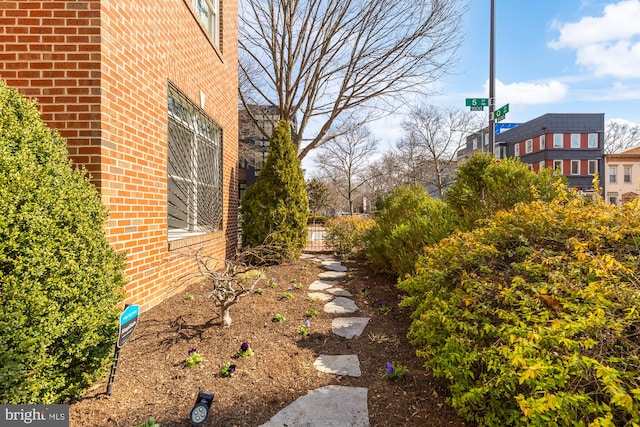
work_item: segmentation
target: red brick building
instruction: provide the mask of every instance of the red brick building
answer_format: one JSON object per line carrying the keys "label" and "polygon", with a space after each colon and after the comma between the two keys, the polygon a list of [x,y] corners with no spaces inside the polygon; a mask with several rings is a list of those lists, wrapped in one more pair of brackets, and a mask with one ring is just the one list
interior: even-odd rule
{"label": "red brick building", "polygon": [[110,214],[107,230],[110,241],[117,250],[127,252],[127,272],[130,282],[126,290],[126,302],[139,304],[144,311],[179,290],[177,278],[194,269],[193,261],[182,253],[200,248],[212,256],[223,258],[235,250],[237,235],[237,192],[236,175],[238,136],[237,77],[237,0],[54,0],[44,1],[0,1],[0,77],[29,98],[37,98],[43,119],[66,138],[71,159],[88,170]]}

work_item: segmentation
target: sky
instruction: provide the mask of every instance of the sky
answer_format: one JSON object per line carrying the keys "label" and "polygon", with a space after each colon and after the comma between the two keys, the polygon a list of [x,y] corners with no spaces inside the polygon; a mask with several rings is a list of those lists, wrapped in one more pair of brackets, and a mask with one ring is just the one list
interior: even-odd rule
{"label": "sky", "polygon": [[[605,122],[612,119],[640,123],[640,0],[495,0],[495,81],[496,109],[509,103],[509,110],[503,123],[523,123],[547,113],[605,113]],[[451,73],[436,83],[438,95],[426,98],[421,102],[446,107],[459,107],[465,109],[465,98],[488,98],[489,92],[490,0],[468,0],[469,9],[463,18],[464,40],[457,55],[456,64]],[[381,140],[383,148],[393,146],[402,134],[401,125],[402,117],[389,116],[371,125],[372,131]],[[474,113],[488,118],[488,108],[483,112]]]}
{"label": "sky", "polygon": [[[620,119],[640,124],[640,0],[609,1],[587,0],[495,0],[495,81],[496,109],[509,103],[509,110],[503,123],[523,123],[546,113],[605,113],[605,120]],[[452,73],[438,82],[438,94],[423,101],[436,105],[465,108],[465,98],[487,98],[489,93],[490,0],[469,0],[469,9],[463,19],[464,40]],[[397,118],[390,118],[372,126],[385,142],[393,142],[402,133]],[[488,116],[486,110],[475,114]]]}

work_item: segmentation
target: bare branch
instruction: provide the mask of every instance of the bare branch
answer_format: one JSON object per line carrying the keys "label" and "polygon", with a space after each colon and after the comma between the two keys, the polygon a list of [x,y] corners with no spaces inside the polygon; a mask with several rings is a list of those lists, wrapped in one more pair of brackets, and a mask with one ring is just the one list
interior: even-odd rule
{"label": "bare branch", "polygon": [[[430,84],[448,71],[460,42],[460,23],[465,7],[462,0],[380,0],[373,2],[361,0],[241,0],[239,38],[241,87],[240,100],[245,106],[252,104],[278,106],[282,118],[298,125],[294,140],[300,159],[335,136],[330,133],[339,121],[346,122],[344,116],[355,110],[366,110],[358,124],[363,124],[378,117],[385,105],[392,106],[408,93],[428,93]],[[305,138],[306,131],[313,122],[314,128],[313,138]]]}

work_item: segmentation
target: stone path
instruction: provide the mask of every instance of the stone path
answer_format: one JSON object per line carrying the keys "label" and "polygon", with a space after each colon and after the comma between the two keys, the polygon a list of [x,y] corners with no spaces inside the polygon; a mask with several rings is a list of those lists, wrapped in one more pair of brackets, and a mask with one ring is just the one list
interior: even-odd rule
{"label": "stone path", "polygon": [[[330,385],[309,391],[306,396],[302,396],[280,411],[269,421],[260,427],[369,427],[367,398],[368,388]],[[311,259],[320,263],[326,271],[319,274],[319,280],[314,281],[309,287],[308,298],[325,301],[324,312],[334,314],[354,314],[360,310],[351,298],[352,294],[339,286],[339,279],[347,277],[347,268],[333,257],[303,254],[303,258]],[[342,355],[321,355],[313,362],[316,370],[330,374],[357,377],[361,376],[360,364],[357,355],[350,354]],[[361,335],[371,318],[365,317],[335,317],[332,321],[332,333],[348,339]]]}

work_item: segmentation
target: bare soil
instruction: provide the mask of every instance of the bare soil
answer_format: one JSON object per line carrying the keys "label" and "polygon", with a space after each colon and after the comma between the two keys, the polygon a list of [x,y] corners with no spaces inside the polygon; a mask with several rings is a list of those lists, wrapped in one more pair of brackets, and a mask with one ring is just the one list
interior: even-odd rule
{"label": "bare soil", "polygon": [[[323,270],[318,262],[303,259],[295,263],[267,268],[266,276],[277,280],[274,288],[265,281],[255,286],[265,290],[262,295],[254,294],[243,299],[231,309],[233,324],[229,329],[221,327],[219,312],[209,297],[210,290],[205,284],[197,284],[142,314],[136,331],[120,353],[117,374],[111,396],[106,395],[107,379],[97,384],[70,406],[71,426],[137,426],[153,416],[162,427],[189,426],[188,417],[200,389],[214,393],[215,399],[205,426],[259,426],[296,399],[319,387],[333,384],[368,388],[368,409],[371,426],[467,426],[446,403],[447,384],[426,372],[406,337],[411,313],[398,309],[400,298],[395,279],[371,272],[364,260],[342,261],[352,276],[342,281],[341,286],[351,292],[360,311],[353,315],[372,318],[361,336],[349,340],[331,333],[331,322],[337,315],[323,312],[324,302],[307,298],[308,287]],[[320,354],[358,354],[362,377],[343,377],[317,371],[312,364]],[[397,362],[409,367],[404,380],[394,381],[383,378],[386,362]],[[191,368],[184,366],[188,351],[194,348],[206,360]],[[235,353],[246,340],[255,354],[249,357],[237,358]],[[227,362],[237,365],[232,377],[221,377],[219,373],[221,366]],[[282,296],[293,281],[303,286],[299,289],[293,288],[293,300]],[[310,334],[303,336],[298,331],[308,318],[311,322]],[[285,317],[283,322],[271,321],[277,313]],[[317,316],[307,317],[307,310],[317,310]],[[384,306],[392,308],[386,315],[379,309]]]}

